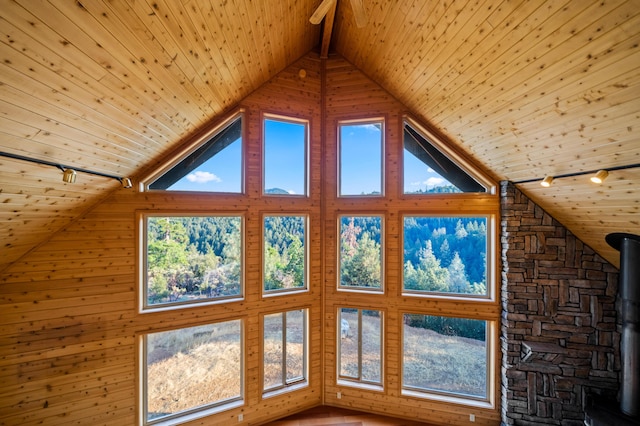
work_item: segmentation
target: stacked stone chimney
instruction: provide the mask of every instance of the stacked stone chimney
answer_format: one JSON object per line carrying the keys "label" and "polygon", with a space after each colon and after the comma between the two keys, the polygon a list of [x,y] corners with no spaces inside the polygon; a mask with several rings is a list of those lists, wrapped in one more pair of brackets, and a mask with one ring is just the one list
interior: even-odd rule
{"label": "stacked stone chimney", "polygon": [[620,337],[616,308],[618,270],[602,258],[523,194],[512,183],[504,182],[501,187],[502,211],[502,329],[501,333],[502,353],[502,421],[504,425],[584,425],[585,409],[589,398],[607,398],[615,400],[619,387],[620,357]]}

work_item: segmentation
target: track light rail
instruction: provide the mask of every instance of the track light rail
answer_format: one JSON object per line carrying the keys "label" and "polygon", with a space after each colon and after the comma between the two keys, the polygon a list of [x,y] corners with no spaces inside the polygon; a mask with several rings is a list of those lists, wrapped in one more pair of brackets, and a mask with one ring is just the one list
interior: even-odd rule
{"label": "track light rail", "polygon": [[[55,162],[24,156],[17,154],[9,153],[0,151],[0,156],[3,157],[19,160],[44,165],[51,166],[59,169],[66,173],[67,170],[105,177],[119,181],[125,188],[132,188],[131,180],[128,178],[91,170],[70,166]],[[64,181],[71,183],[76,180],[74,177],[73,181]]]}

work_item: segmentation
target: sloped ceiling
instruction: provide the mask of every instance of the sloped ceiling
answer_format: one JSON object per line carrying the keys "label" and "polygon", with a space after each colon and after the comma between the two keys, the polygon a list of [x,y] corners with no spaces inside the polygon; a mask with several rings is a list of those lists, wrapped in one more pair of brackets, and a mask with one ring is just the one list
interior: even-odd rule
{"label": "sloped ceiling", "polygon": [[[330,52],[341,54],[408,107],[417,116],[430,123],[498,178],[518,182],[640,163],[640,10],[637,0],[625,1],[491,1],[363,0],[368,24],[358,29],[348,0],[338,0]],[[308,23],[320,0],[272,0],[42,1],[3,1],[0,13],[2,35],[0,73],[0,150],[119,176],[136,176],[141,170],[169,152],[213,118],[224,113],[265,82],[319,44],[323,26]],[[76,184],[64,184],[57,169],[0,157],[0,271],[120,186],[117,181],[83,174]],[[600,254],[617,265],[619,255],[603,241],[608,232],[640,233],[640,168],[612,171],[604,185],[593,186],[585,175],[558,179],[546,190],[534,182],[518,184],[521,189]]]}

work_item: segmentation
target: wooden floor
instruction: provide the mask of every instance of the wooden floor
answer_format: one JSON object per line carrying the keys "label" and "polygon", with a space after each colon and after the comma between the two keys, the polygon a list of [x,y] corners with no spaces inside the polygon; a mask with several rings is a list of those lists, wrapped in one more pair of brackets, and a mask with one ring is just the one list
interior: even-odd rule
{"label": "wooden floor", "polygon": [[434,426],[434,425],[426,423],[370,414],[362,412],[340,408],[325,406],[320,406],[302,412],[277,421],[271,422],[263,426]]}

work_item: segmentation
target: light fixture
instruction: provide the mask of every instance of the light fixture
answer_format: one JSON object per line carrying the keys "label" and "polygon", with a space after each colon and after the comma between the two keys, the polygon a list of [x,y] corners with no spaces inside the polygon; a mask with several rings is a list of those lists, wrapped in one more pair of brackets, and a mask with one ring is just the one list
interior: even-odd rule
{"label": "light fixture", "polygon": [[549,186],[553,180],[572,177],[596,174],[590,178],[593,183],[602,183],[607,177],[609,173],[613,171],[634,169],[636,168],[640,168],[640,163],[636,163],[634,164],[630,164],[618,166],[607,167],[607,169],[593,170],[582,171],[545,177],[543,181],[540,181],[540,178],[534,178],[511,182],[514,184],[523,184],[527,183],[540,182],[542,186]]}
{"label": "light fixture", "polygon": [[132,184],[130,178],[122,177],[97,171],[90,170],[76,167],[72,167],[54,162],[40,159],[23,156],[22,155],[5,152],[0,151],[0,157],[4,157],[33,163],[55,167],[59,169],[63,172],[63,181],[67,183],[74,183],[76,180],[77,172],[85,173],[117,180],[121,183],[124,188],[132,188]]}
{"label": "light fixture", "polygon": [[68,168],[67,168],[63,170],[63,175],[62,180],[67,183],[75,183],[77,174],[75,170]]}
{"label": "light fixture", "polygon": [[122,186],[127,189],[132,187],[132,183],[130,178],[125,178],[127,177],[121,179],[121,181]]}
{"label": "light fixture", "polygon": [[608,171],[606,170],[599,170],[595,175],[590,178],[590,179],[593,183],[600,184],[604,182],[608,175]]}
{"label": "light fixture", "polygon": [[550,187],[554,179],[553,176],[547,176],[540,182],[541,186],[546,187]]}

